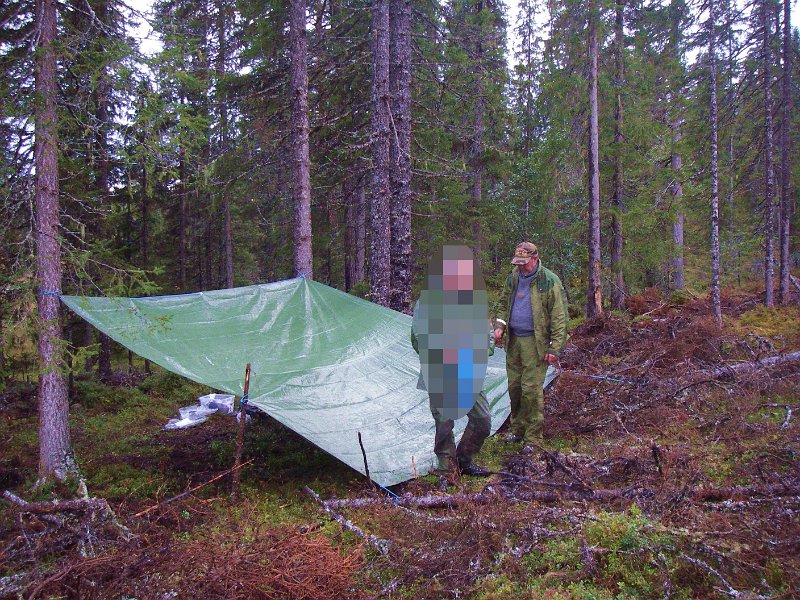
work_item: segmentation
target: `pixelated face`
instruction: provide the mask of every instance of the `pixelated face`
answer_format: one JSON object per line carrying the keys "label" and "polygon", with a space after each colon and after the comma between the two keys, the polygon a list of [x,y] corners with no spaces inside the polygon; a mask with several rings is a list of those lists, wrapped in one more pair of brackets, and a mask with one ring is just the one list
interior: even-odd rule
{"label": "pixelated face", "polygon": [[483,386],[487,368],[489,336],[488,311],[488,299],[483,280],[473,260],[471,250],[465,246],[446,246],[431,259],[428,277],[428,288],[423,291],[415,310],[413,327],[417,336],[422,378],[430,397],[431,405],[447,419],[457,419],[465,415],[472,407]]}
{"label": "pixelated face", "polygon": [[445,259],[443,262],[443,286],[444,290],[473,290],[473,272],[475,268],[472,260],[468,259]]}

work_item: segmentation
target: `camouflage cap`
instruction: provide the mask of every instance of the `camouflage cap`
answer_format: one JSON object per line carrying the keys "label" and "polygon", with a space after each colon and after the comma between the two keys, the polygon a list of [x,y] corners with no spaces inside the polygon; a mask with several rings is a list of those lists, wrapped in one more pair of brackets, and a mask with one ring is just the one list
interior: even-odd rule
{"label": "camouflage cap", "polygon": [[522,265],[527,264],[530,259],[534,257],[538,257],[538,249],[533,243],[527,242],[522,242],[516,246],[514,257],[512,258],[511,263],[515,265]]}

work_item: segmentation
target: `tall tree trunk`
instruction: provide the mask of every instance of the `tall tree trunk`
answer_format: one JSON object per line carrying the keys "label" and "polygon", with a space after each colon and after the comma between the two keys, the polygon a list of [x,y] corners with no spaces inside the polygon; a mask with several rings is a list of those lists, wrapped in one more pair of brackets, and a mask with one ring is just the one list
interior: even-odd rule
{"label": "tall tree trunk", "polygon": [[599,153],[598,107],[598,57],[597,6],[596,2],[591,2],[589,8],[589,48],[590,76],[589,94],[590,106],[588,163],[589,217],[588,275],[587,318],[593,318],[602,314],[602,286],[601,277],[600,224]]}
{"label": "tall tree trunk", "polygon": [[714,0],[709,0],[709,18],[707,30],[709,42],[710,100],[711,138],[710,142],[711,156],[711,189],[712,263],[712,281],[711,285],[712,305],[712,310],[718,325],[722,328],[722,320],[720,294],[720,251],[719,228],[719,175],[718,152],[718,110],[717,87],[717,70],[715,29],[716,17]]}
{"label": "tall tree trunk", "polygon": [[100,346],[98,357],[98,373],[102,378],[106,379],[112,376],[111,353],[111,339],[105,334],[98,331],[98,335]]}
{"label": "tall tree trunk", "polygon": [[142,268],[147,269],[149,265],[149,199],[147,191],[147,169],[146,160],[142,160],[140,167],[140,192],[141,214],[142,223],[141,228],[141,238]]}
{"label": "tall tree trunk", "polygon": [[294,273],[313,279],[310,175],[309,144],[307,53],[306,17],[306,0],[290,0],[290,51],[291,55],[290,74],[291,87],[292,173],[292,192],[294,211],[293,241],[294,245]]}
{"label": "tall tree trunk", "polygon": [[[83,345],[86,349],[95,343],[95,328],[85,320],[83,323]],[[85,361],[84,368],[87,373],[91,372],[94,362],[93,357],[87,354]]]}
{"label": "tall tree trunk", "polygon": [[345,290],[350,291],[354,285],[364,280],[365,246],[365,197],[364,188],[360,181],[353,178],[347,178],[343,185],[343,193],[345,201]]}
{"label": "tall tree trunk", "polygon": [[[96,128],[97,132],[96,136],[98,149],[98,173],[97,186],[102,205],[107,206],[110,193],[109,177],[110,173],[110,164],[107,135],[108,119],[109,85],[105,71],[103,68],[98,81],[97,106],[97,115],[98,123]],[[100,346],[98,358],[98,372],[101,377],[106,378],[110,377],[112,373],[111,358],[111,338],[98,331]],[[105,23],[107,19],[107,6],[105,2],[99,2],[97,6],[97,18]],[[99,230],[100,235],[106,235],[106,225],[101,222]]]}
{"label": "tall tree trunk", "polygon": [[224,257],[224,286],[227,288],[234,288],[233,274],[234,276],[233,266],[232,224],[230,202],[227,192],[223,192],[225,195],[223,201],[223,213],[224,245],[223,249]]}
{"label": "tall tree trunk", "polygon": [[[192,217],[189,221],[193,223],[193,231],[196,231],[197,257],[196,271],[199,289],[203,291],[210,289],[209,281],[206,275],[211,271],[206,262],[207,254],[205,250],[206,230],[203,224],[203,210],[192,211]],[[203,196],[197,183],[194,196],[195,198],[195,207],[200,208]]]}
{"label": "tall tree trunk", "polygon": [[187,177],[186,166],[185,150],[182,146],[179,151],[179,180],[178,193],[179,199],[178,218],[178,240],[179,284],[181,292],[185,292],[187,288],[187,211],[186,200],[187,196],[186,175]]}
{"label": "tall tree trunk", "polygon": [[673,147],[671,155],[671,165],[674,181],[670,187],[671,193],[676,210],[676,214],[672,229],[673,245],[673,272],[672,289],[677,290],[685,289],[684,239],[685,215],[683,211],[683,188],[681,179],[682,157],[677,150],[677,145],[681,139],[680,123],[678,118],[673,117],[671,122]]}
{"label": "tall tree trunk", "polygon": [[[474,100],[475,98],[473,136],[471,142],[471,161],[472,173],[471,208],[473,231],[474,256],[479,270],[481,270],[482,256],[482,234],[480,221],[482,201],[482,180],[484,169],[484,138],[485,87],[483,79],[485,70],[482,34],[483,36],[482,20],[479,15],[477,20],[478,26],[478,38],[475,43],[474,70],[475,81]],[[480,15],[483,10],[483,0],[476,0],[476,14]]]}
{"label": "tall tree trunk", "polygon": [[210,17],[207,3],[203,1],[196,3],[198,24],[199,23],[196,76],[199,84],[199,89],[195,90],[193,100],[200,122],[204,124],[197,138],[200,142],[199,157],[194,183],[197,191],[196,200],[195,222],[197,223],[201,289],[207,290],[216,288],[216,280],[213,276],[213,263],[212,223],[216,222],[218,214],[215,210],[211,190],[203,175],[211,164],[211,124],[212,100],[209,95],[211,83],[210,42],[209,35]]}
{"label": "tall tree trunk", "polygon": [[409,312],[411,308],[411,281],[412,275],[411,252],[411,61],[411,0],[390,0],[390,88],[392,96],[391,113],[395,133],[394,142],[390,144],[390,182],[392,194],[391,209],[391,308],[401,312]]}
{"label": "tall tree trunk", "polygon": [[[222,80],[226,74],[227,52],[227,24],[226,17],[227,9],[226,0],[217,0],[217,17],[218,51],[216,65],[216,75],[217,79],[216,90],[219,117],[220,137],[220,153],[224,154],[228,149],[228,123],[227,104],[222,89]],[[233,275],[234,271],[233,260],[233,247],[230,200],[226,183],[223,183],[222,199],[223,221],[223,283],[226,288],[234,288]]]}
{"label": "tall tree trunk", "polygon": [[213,268],[214,264],[213,255],[213,240],[212,227],[211,223],[216,219],[212,219],[205,224],[203,236],[204,266],[204,275],[205,285],[203,289],[215,289],[215,280],[213,276]]}
{"label": "tall tree trunk", "polygon": [[772,74],[771,61],[772,54],[770,41],[771,35],[770,8],[768,0],[761,0],[762,58],[764,106],[765,119],[764,124],[765,154],[764,161],[764,176],[765,246],[764,269],[765,291],[765,305],[769,307],[774,306],[774,172],[773,157],[774,151],[773,128]]}
{"label": "tall tree trunk", "polygon": [[614,284],[612,288],[611,299],[612,309],[621,310],[625,307],[625,284],[622,263],[622,256],[624,243],[621,216],[624,209],[623,134],[624,114],[623,110],[622,93],[625,81],[624,66],[624,14],[625,0],[616,0],[615,37],[616,101],[614,116],[614,155],[615,161],[612,203],[614,210],[612,214],[612,225],[613,237],[611,263],[611,268],[614,275]]}
{"label": "tall tree trunk", "polygon": [[791,107],[792,103],[791,86],[792,59],[791,36],[790,0],[783,0],[783,45],[782,102],[781,141],[781,189],[779,235],[780,253],[779,302],[785,304],[789,302],[790,287],[789,254],[789,247],[791,215],[790,183],[791,179],[790,150]]}
{"label": "tall tree trunk", "polygon": [[337,200],[335,196],[331,195],[326,203],[328,235],[329,242],[326,251],[326,255],[325,259],[327,264],[328,273],[328,284],[329,286],[338,288],[341,281],[339,271],[334,269],[333,267],[337,258],[337,252],[340,248],[340,234],[339,213],[341,206],[341,202]]}
{"label": "tall tree trunk", "polygon": [[59,200],[57,118],[56,102],[57,92],[56,70],[57,66],[54,45],[56,33],[56,0],[36,0],[37,45],[35,59],[36,72],[35,77],[36,98],[35,113],[35,158],[36,174],[35,189],[37,278],[39,289],[37,296],[39,317],[41,321],[39,348],[41,367],[38,390],[39,426],[39,476],[42,480],[54,477],[63,479],[68,474],[72,452],[68,424],[68,390],[61,371],[62,328],[59,318],[59,296],[61,292],[62,274],[60,259],[59,228]]}
{"label": "tall tree trunk", "polygon": [[373,67],[371,128],[372,132],[372,167],[370,220],[371,224],[370,289],[372,302],[389,307],[390,301],[391,249],[389,170],[390,132],[389,97],[389,0],[372,0]]}
{"label": "tall tree trunk", "polygon": [[678,148],[682,135],[683,110],[682,99],[683,77],[681,43],[683,36],[681,21],[683,14],[683,3],[679,0],[670,0],[670,14],[671,22],[668,49],[673,71],[668,80],[668,87],[670,111],[669,115],[672,138],[671,158],[670,163],[672,171],[673,181],[670,187],[675,216],[672,228],[673,249],[671,286],[673,290],[681,290],[685,288],[684,235],[685,216],[683,204],[682,167],[682,157]]}
{"label": "tall tree trunk", "polygon": [[481,270],[482,256],[482,230],[480,221],[482,200],[482,179],[484,168],[484,147],[483,142],[484,124],[483,120],[484,114],[484,100],[483,95],[480,90],[475,100],[473,137],[472,142],[472,171],[471,208],[473,236],[474,256],[479,270]]}

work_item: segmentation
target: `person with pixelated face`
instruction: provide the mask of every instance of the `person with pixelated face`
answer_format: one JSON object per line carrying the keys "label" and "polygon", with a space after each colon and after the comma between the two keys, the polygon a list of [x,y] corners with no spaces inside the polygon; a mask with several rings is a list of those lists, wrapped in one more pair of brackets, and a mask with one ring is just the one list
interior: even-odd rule
{"label": "person with pixelated face", "polygon": [[[462,474],[485,475],[489,472],[471,462],[490,432],[491,418],[483,387],[490,352],[493,348],[492,332],[488,324],[488,296],[483,278],[468,247],[461,245],[446,245],[431,258],[426,285],[414,307],[411,335],[412,344],[420,357],[420,375],[417,387],[428,391],[431,412],[435,423],[435,437],[434,450],[437,457],[436,472],[446,472],[456,465]],[[461,440],[456,447],[453,432],[454,421],[465,416],[469,419]]]}
{"label": "person with pixelated face", "polygon": [[494,334],[495,344],[506,347],[506,361],[511,407],[511,441],[523,441],[522,453],[528,453],[543,443],[544,403],[543,384],[549,364],[555,365],[567,339],[568,314],[564,289],[559,277],[541,264],[537,247],[528,241],[518,244],[511,262],[514,268],[507,278],[498,303]]}

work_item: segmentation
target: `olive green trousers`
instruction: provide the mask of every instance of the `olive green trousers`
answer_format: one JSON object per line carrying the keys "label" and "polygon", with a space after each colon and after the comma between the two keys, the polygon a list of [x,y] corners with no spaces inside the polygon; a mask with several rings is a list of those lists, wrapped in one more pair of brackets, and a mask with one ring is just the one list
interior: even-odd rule
{"label": "olive green trousers", "polygon": [[468,422],[462,437],[456,448],[453,432],[454,421],[450,419],[443,419],[436,407],[430,406],[435,423],[435,437],[434,450],[438,460],[437,470],[447,471],[451,469],[453,461],[457,461],[459,468],[463,468],[471,464],[474,456],[479,451],[490,432],[491,424],[491,417],[486,397],[482,391],[476,398],[473,408],[467,413]]}
{"label": "olive green trousers", "polygon": [[548,364],[537,356],[534,336],[518,337],[510,335],[506,353],[506,362],[511,410],[511,432],[522,438],[524,444],[541,444],[544,419],[544,399],[543,386]]}

